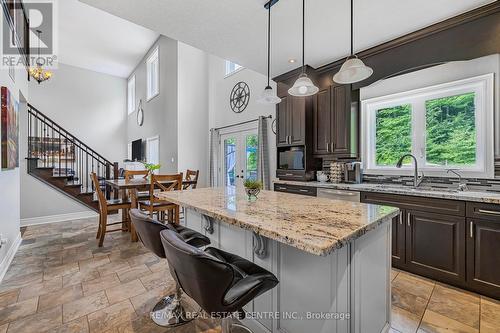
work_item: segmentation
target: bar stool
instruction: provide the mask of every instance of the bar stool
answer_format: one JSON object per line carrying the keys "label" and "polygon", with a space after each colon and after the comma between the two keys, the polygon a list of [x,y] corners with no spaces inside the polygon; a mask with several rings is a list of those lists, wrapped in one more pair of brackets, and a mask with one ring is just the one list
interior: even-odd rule
{"label": "bar stool", "polygon": [[186,243],[179,234],[171,230],[162,230],[160,234],[169,266],[172,275],[184,292],[192,298],[207,314],[215,314],[222,319],[222,333],[230,333],[233,326],[242,328],[251,333],[247,327],[234,322],[231,315],[236,312],[240,315],[244,314],[242,307],[260,295],[273,288],[279,283],[278,279],[270,272],[241,257],[210,247],[203,251]]}
{"label": "bar stool", "polygon": [[[135,228],[139,238],[146,248],[161,258],[166,258],[165,252],[160,237],[161,230],[169,230],[175,233],[181,239],[188,244],[196,248],[206,246],[210,244],[210,239],[202,234],[179,225],[167,224],[159,223],[137,209],[132,209],[130,212],[131,221]],[[157,325],[165,327],[176,327],[190,322],[193,318],[187,318],[185,309],[181,301],[182,292],[177,283],[175,294],[169,295],[163,298],[156,304],[151,313],[151,318]]]}

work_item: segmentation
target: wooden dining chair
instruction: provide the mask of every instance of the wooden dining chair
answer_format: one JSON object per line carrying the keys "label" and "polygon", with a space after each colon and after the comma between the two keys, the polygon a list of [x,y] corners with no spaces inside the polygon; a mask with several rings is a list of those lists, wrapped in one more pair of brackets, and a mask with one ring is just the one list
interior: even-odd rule
{"label": "wooden dining chair", "polygon": [[189,168],[186,172],[186,179],[187,181],[191,181],[195,182],[191,184],[187,184],[183,185],[183,189],[185,190],[190,188],[192,189],[196,189],[199,176],[199,170],[193,171],[195,170],[189,170]]}
{"label": "wooden dining chair", "polygon": [[[135,178],[137,177],[135,176],[143,176],[144,179],[146,179],[150,173],[149,170],[125,170],[124,175],[125,180],[131,180]],[[132,194],[129,190],[129,196],[134,195],[137,200],[147,200],[149,197],[149,191],[136,191]],[[138,206],[136,206],[132,208],[136,208]]]}
{"label": "wooden dining chair", "polygon": [[[106,233],[120,231],[130,231],[130,221],[128,217],[127,220],[118,222],[108,223],[107,218],[109,213],[120,210],[126,210],[126,214],[122,215],[129,217],[128,211],[130,210],[131,206],[130,202],[125,202],[120,199],[111,200],[107,200],[104,194],[101,189],[98,177],[95,173],[91,173],[91,177],[93,182],[98,199],[99,205],[99,222],[97,234],[96,239],[99,239],[99,247],[103,247],[104,238]],[[107,230],[107,227],[120,224],[122,226],[118,229]]]}
{"label": "wooden dining chair", "polygon": [[158,220],[165,221],[165,214],[167,213],[169,217],[169,222],[179,224],[179,206],[173,203],[159,199],[155,194],[167,191],[182,190],[183,172],[178,174],[168,175],[158,175],[152,174],[151,176],[150,195],[149,200],[142,200],[138,202],[139,209],[147,211],[152,216],[156,213],[158,216]]}

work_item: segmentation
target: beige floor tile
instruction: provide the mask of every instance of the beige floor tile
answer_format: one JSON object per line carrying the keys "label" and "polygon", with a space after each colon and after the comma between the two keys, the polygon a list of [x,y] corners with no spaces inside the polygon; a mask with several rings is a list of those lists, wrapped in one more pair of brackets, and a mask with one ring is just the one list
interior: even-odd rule
{"label": "beige floor tile", "polygon": [[112,287],[105,290],[110,304],[114,304],[122,301],[129,298],[140,294],[146,292],[146,290],[139,279]]}
{"label": "beige floor tile", "polygon": [[45,332],[55,328],[62,324],[62,306],[57,306],[52,308],[10,323],[9,327],[8,332],[22,333]]}
{"label": "beige floor tile", "polygon": [[129,300],[125,300],[100,310],[88,315],[88,320],[89,324],[90,332],[103,332],[115,328],[120,324],[124,322],[128,322],[134,320],[137,316],[135,311],[132,305]]}
{"label": "beige floor tile", "polygon": [[51,333],[88,333],[89,331],[87,316],[85,316],[65,324],[54,329],[49,332]]}
{"label": "beige floor tile", "polygon": [[105,294],[103,291],[87,296],[81,298],[77,300],[63,305],[63,322],[67,323],[86,315],[107,307],[109,303]]}
{"label": "beige floor tile", "polygon": [[62,287],[62,279],[63,278],[60,277],[49,280],[31,284],[22,288],[19,297],[19,301],[54,292],[60,290]]}
{"label": "beige floor tile", "polygon": [[30,299],[21,302],[15,303],[1,309],[0,310],[0,325],[34,314],[37,310],[38,299],[37,297]]}
{"label": "beige floor tile", "polygon": [[420,317],[410,312],[396,306],[392,306],[391,317],[391,324],[392,328],[402,333],[415,333],[418,327],[420,321]]}
{"label": "beige floor tile", "polygon": [[109,258],[106,256],[100,256],[98,257],[79,261],[80,271],[81,271],[85,272],[94,270],[99,267],[109,264],[110,262]]}
{"label": "beige floor tile", "polygon": [[397,276],[392,283],[392,287],[400,290],[406,293],[410,293],[421,298],[428,300],[430,297],[435,284],[423,279],[417,278],[415,276],[402,272],[397,275]]}
{"label": "beige floor tile", "polygon": [[447,317],[429,310],[426,310],[420,326],[420,329],[427,333],[478,333],[479,330]]}
{"label": "beige floor tile", "polygon": [[67,287],[68,286],[77,284],[88,281],[94,280],[100,277],[100,276],[99,272],[95,269],[94,270],[82,271],[76,272],[63,276],[62,281],[63,287]]}
{"label": "beige floor tile", "polygon": [[139,264],[141,265],[137,266],[124,270],[118,271],[117,273],[120,280],[123,283],[131,281],[148,275],[152,273],[148,267],[144,264]]}
{"label": "beige floor tile", "polygon": [[161,287],[149,290],[148,292],[140,294],[129,299],[130,300],[136,311],[139,315],[149,314],[158,301],[159,302],[161,298],[173,293],[175,289],[174,285],[171,288]]}
{"label": "beige floor tile", "polygon": [[155,272],[148,275],[140,278],[141,281],[146,289],[149,290],[154,289],[160,287],[168,287],[174,284],[174,280],[171,278],[170,274],[166,271],[158,271],[160,272]]}
{"label": "beige floor tile", "polygon": [[471,327],[479,329],[479,315],[480,311],[479,302],[479,297],[475,296],[453,289],[440,285],[436,285],[433,293],[428,305],[427,309],[431,311],[455,320]]}
{"label": "beige floor tile", "polygon": [[64,265],[49,268],[44,271],[44,280],[48,280],[59,277],[79,271],[79,269],[78,262],[72,262],[74,263],[62,264]]}
{"label": "beige floor tile", "polygon": [[79,299],[83,296],[82,288],[81,284],[76,284],[78,285],[73,285],[45,295],[40,296],[39,300],[38,311],[41,311]]}
{"label": "beige floor tile", "polygon": [[493,328],[497,330],[496,333],[500,332],[500,301],[484,297],[481,297],[481,308],[480,331],[483,332],[483,331],[494,332]]}
{"label": "beige floor tile", "polygon": [[20,277],[14,278],[11,280],[4,279],[1,283],[0,286],[0,292],[21,288],[28,285],[42,281],[43,275],[42,271],[34,274],[28,274],[24,276]]}
{"label": "beige floor tile", "polygon": [[401,289],[393,287],[391,295],[393,305],[408,311],[420,317],[422,316],[428,303],[427,299],[420,297],[414,295]]}
{"label": "beige floor tile", "polygon": [[0,308],[2,308],[17,302],[20,291],[20,289],[13,289],[15,290],[11,290],[0,293]]}
{"label": "beige floor tile", "polygon": [[398,271],[392,270],[391,271],[391,281],[392,281],[396,278],[399,273]]}
{"label": "beige floor tile", "polygon": [[101,266],[97,268],[101,276],[104,276],[115,273],[115,272],[127,269],[131,268],[130,267],[129,263],[125,260],[114,260],[116,261],[112,261],[108,264]]}
{"label": "beige floor tile", "polygon": [[112,274],[101,277],[93,280],[87,281],[82,283],[83,291],[86,296],[112,287],[120,285],[121,283],[116,273],[112,273]]}
{"label": "beige floor tile", "polygon": [[159,259],[158,257],[151,253],[147,253],[132,257],[126,260],[128,261],[130,266],[133,267],[137,266],[141,264],[154,263],[160,260]]}
{"label": "beige floor tile", "polygon": [[152,272],[157,272],[164,271],[162,272],[168,271],[169,268],[168,267],[167,261],[164,259],[160,260],[158,262],[152,263],[147,264],[147,265]]}

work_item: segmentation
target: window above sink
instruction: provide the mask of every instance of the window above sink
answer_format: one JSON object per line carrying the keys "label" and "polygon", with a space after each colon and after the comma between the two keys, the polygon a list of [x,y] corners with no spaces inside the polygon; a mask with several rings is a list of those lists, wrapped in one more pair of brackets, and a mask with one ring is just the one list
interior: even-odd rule
{"label": "window above sink", "polygon": [[396,163],[403,154],[411,153],[417,158],[419,169],[429,176],[446,176],[446,170],[451,168],[459,170],[466,177],[488,178],[493,177],[494,171],[493,144],[493,73],[470,78],[370,99],[362,100],[362,156],[365,174],[410,174],[413,169],[411,160],[405,161],[402,169],[396,169]]}

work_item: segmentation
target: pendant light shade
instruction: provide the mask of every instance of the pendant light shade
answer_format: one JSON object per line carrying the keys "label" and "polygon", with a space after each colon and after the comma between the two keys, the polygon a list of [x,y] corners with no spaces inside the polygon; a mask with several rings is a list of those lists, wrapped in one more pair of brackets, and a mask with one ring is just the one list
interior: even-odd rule
{"label": "pendant light shade", "polygon": [[302,16],[303,20],[302,45],[302,72],[294,84],[288,91],[289,94],[293,96],[302,97],[310,96],[316,94],[319,90],[319,88],[315,86],[311,79],[310,79],[305,72],[305,55],[304,57],[305,49],[305,0],[303,0]]}
{"label": "pendant light shade", "polygon": [[288,90],[288,93],[293,96],[299,96],[297,97],[306,96],[310,96],[316,94],[319,90],[319,88],[315,86],[311,79],[308,77],[306,73],[302,73],[299,77],[295,82],[293,86]]}
{"label": "pendant light shade", "polygon": [[264,90],[257,102],[261,104],[272,105],[277,104],[281,102],[281,98],[278,97],[270,85],[270,66],[271,58],[270,60],[271,51],[270,53],[271,47],[271,13],[272,1],[269,1],[267,5],[268,5],[268,37],[267,35],[268,41],[267,50],[268,54],[267,63],[267,85]]}
{"label": "pendant light shade", "polygon": [[354,40],[353,5],[353,0],[351,0],[351,52],[349,56],[341,67],[340,71],[333,76],[334,82],[341,84],[350,84],[362,81],[370,77],[373,73],[373,69],[365,65],[362,60],[357,57],[354,53],[354,46],[353,48]]}
{"label": "pendant light shade", "polygon": [[373,73],[373,69],[365,65],[362,60],[358,59],[357,56],[353,55],[348,58],[341,67],[340,71],[334,75],[333,79],[336,83],[343,84],[349,84],[362,81],[370,77]]}

